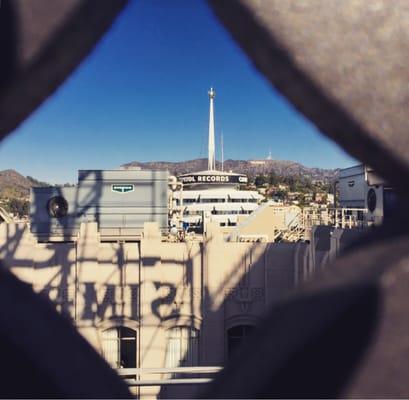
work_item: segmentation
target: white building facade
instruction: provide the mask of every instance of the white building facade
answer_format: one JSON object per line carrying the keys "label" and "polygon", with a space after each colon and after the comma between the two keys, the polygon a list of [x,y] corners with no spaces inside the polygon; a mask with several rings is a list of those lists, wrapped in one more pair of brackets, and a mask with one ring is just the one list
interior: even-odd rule
{"label": "white building facade", "polygon": [[182,220],[186,227],[199,227],[205,219],[218,222],[220,226],[236,226],[238,221],[239,217],[247,216],[257,209],[260,202],[263,198],[257,191],[238,190],[227,186],[228,187],[209,188],[186,190],[175,193],[175,199],[176,205],[180,210],[182,216]]}
{"label": "white building facade", "polygon": [[247,216],[257,209],[264,197],[256,191],[240,190],[241,185],[245,185],[249,182],[246,175],[215,170],[215,152],[214,101],[216,93],[212,87],[208,93],[210,102],[209,113],[208,158],[208,170],[180,175],[177,180],[183,184],[183,189],[173,194],[174,203],[184,227],[196,230],[203,230],[205,223],[211,221],[216,222],[223,227],[237,226],[238,220]]}

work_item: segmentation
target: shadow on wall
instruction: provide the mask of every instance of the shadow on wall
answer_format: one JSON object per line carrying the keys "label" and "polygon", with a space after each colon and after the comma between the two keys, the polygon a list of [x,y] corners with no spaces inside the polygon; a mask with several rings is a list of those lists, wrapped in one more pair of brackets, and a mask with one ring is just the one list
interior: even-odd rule
{"label": "shadow on wall", "polygon": [[[158,228],[147,227],[140,242],[124,241],[102,242],[98,232],[99,214],[98,206],[101,195],[101,185],[88,188],[88,195],[80,200],[75,189],[74,209],[70,209],[70,217],[88,210],[96,210],[95,221],[81,224],[77,238],[73,240],[67,219],[57,222],[49,218],[47,228],[51,233],[59,223],[59,228],[67,228],[69,234],[61,237],[61,242],[37,242],[24,225],[3,225],[1,229],[3,238],[0,247],[0,257],[15,274],[32,285],[33,289],[52,301],[59,312],[69,319],[76,327],[113,366],[126,368],[167,366],[224,365],[240,342],[245,341],[267,310],[276,302],[313,272],[316,258],[310,256],[310,246],[305,243],[225,243],[216,227],[209,225],[207,237],[203,243],[163,243]],[[191,397],[197,388],[172,386],[161,388],[160,397]],[[53,196],[67,196],[63,188],[52,188]],[[153,364],[151,354],[157,354]],[[158,346],[164,350],[155,353]]]}
{"label": "shadow on wall", "polygon": [[[210,1],[214,8],[262,72],[307,116],[328,135],[357,157],[372,165],[404,194],[408,193],[405,177],[408,171],[406,136],[407,130],[407,91],[393,89],[406,87],[405,53],[402,49],[407,9],[400,0],[400,12],[392,12],[391,7],[373,7],[361,1],[360,11],[351,19],[349,2],[337,2],[338,12],[334,12],[335,2],[329,8],[309,6],[295,7],[289,3],[290,12],[273,12],[282,2],[232,2]],[[366,385],[360,382],[352,388],[370,396],[375,386],[394,397],[405,392],[406,356],[399,360],[402,347],[398,331],[407,332],[405,308],[392,308],[389,303],[405,304],[405,290],[398,292],[404,279],[396,279],[406,256],[407,241],[394,247],[390,240],[353,256],[343,266],[360,270],[343,290],[333,290],[333,281],[318,294],[311,292],[283,306],[278,306],[270,315],[270,325],[241,356],[248,364],[226,376],[216,392],[221,398],[224,389],[227,395],[255,397],[273,393],[277,396],[300,397],[304,394],[321,394],[327,389],[325,397],[334,397],[353,369],[356,360],[372,337],[378,316],[380,292],[386,300],[381,323],[396,334],[389,336],[379,329],[378,361],[366,366]],[[17,79],[39,81],[28,102],[19,92],[11,102],[3,101],[1,135],[6,134],[70,72],[106,28],[116,11],[109,12],[108,6],[120,8],[123,2],[100,2],[106,17],[94,10],[87,16],[87,6],[68,14],[75,15],[64,33],[57,29],[61,44],[73,43],[69,28],[82,28],[85,33],[75,46],[51,46],[43,58],[56,69],[39,68],[41,73],[49,72],[52,79],[41,81],[22,64],[23,73],[16,72]],[[23,254],[30,246],[15,228],[10,228],[11,244],[3,242],[1,250],[10,258],[19,257],[22,266],[12,266],[17,275],[35,280],[33,287],[40,287],[44,280],[71,298],[70,288],[74,288],[74,323],[79,321],[77,294],[81,293],[81,282],[91,282],[87,274],[99,267],[98,258],[88,244],[96,238],[84,228],[82,243],[68,244],[57,254],[52,246],[46,244],[41,254]],[[247,277],[251,280],[252,272],[246,271],[234,283],[228,280],[221,287],[210,280],[219,272],[212,270],[202,281],[201,301],[208,314],[202,316],[202,349],[219,347],[224,338],[224,313],[229,307],[225,290],[230,290],[227,284],[233,285],[238,294],[234,305],[249,313]],[[2,0],[1,5],[0,46],[6,62],[1,64],[0,85],[6,88],[13,69],[18,69],[16,57],[18,40],[16,18],[12,11],[13,1]],[[178,285],[173,282],[166,289],[171,295],[159,295],[166,300],[150,308],[156,321],[159,315],[165,324],[162,308],[171,308],[173,293],[178,296]],[[377,239],[390,239],[407,232],[406,213],[394,221],[395,227],[389,231],[381,229]],[[214,264],[207,248],[203,250],[207,273],[214,265],[227,265],[227,259]],[[60,54],[56,48],[66,52],[60,63],[49,63],[48,53]],[[146,269],[139,257],[140,276],[138,284],[145,284]],[[211,336],[205,332],[222,329],[215,343],[206,342]],[[302,27],[303,35],[292,37],[294,22]],[[388,286],[379,271],[389,266]],[[183,304],[177,303],[175,316],[182,313]],[[152,268],[156,271],[159,260],[151,258]],[[355,74],[345,74],[345,67],[355,70]],[[25,20],[20,26],[36,27]],[[148,277],[147,283],[164,281]],[[338,344],[348,342],[348,351]],[[384,374],[394,369],[400,371],[396,374]],[[361,278],[364,274],[371,275],[372,280]],[[45,43],[50,43],[50,35],[45,35]],[[399,293],[398,297],[391,298],[390,292]],[[275,380],[267,380],[275,370]],[[68,303],[71,317],[73,306]],[[295,356],[295,349],[303,350]],[[119,267],[116,276],[122,276]],[[110,318],[102,311],[104,319]],[[87,305],[94,306],[92,299]]]}
{"label": "shadow on wall", "polygon": [[[287,243],[271,244],[225,243],[210,236],[204,244],[204,270],[205,274],[202,291],[202,319],[198,333],[200,337],[198,343],[195,337],[191,338],[185,345],[189,350],[178,365],[183,366],[190,366],[195,365],[190,362],[191,346],[199,345],[199,364],[205,366],[224,365],[247,339],[252,332],[254,327],[261,321],[265,312],[281,298],[293,289],[296,283],[303,279],[311,272],[308,268],[308,245],[302,243],[294,244]],[[173,386],[163,386],[159,394],[159,398],[187,398],[198,394],[198,388],[192,385],[186,386],[171,385]],[[231,251],[225,251],[229,246]],[[305,259],[305,264],[299,262]],[[174,323],[178,324],[176,316]],[[298,262],[293,262],[296,257]],[[194,327],[188,326],[188,330]]]}
{"label": "shadow on wall", "polygon": [[[231,349],[250,334],[251,326],[256,325],[265,311],[296,284],[311,272],[308,262],[308,245],[303,243],[293,244],[287,243],[269,244],[227,243],[211,236],[202,243],[161,243],[160,237],[143,239],[139,242],[100,243],[95,224],[83,224],[77,242],[36,243],[25,227],[12,225],[2,226],[7,244],[0,246],[0,256],[13,272],[31,284],[35,290],[52,300],[58,310],[70,319],[95,347],[110,355],[110,364],[131,367],[134,363],[126,360],[123,350],[126,346],[122,328],[132,328],[135,332],[135,364],[144,367],[148,361],[150,351],[154,352],[160,337],[166,336],[166,347],[154,366],[223,365],[230,355]],[[188,397],[194,394],[195,387],[162,387],[161,397]],[[105,341],[116,343],[115,347],[104,350]],[[112,359],[112,348],[117,350],[117,360]]]}

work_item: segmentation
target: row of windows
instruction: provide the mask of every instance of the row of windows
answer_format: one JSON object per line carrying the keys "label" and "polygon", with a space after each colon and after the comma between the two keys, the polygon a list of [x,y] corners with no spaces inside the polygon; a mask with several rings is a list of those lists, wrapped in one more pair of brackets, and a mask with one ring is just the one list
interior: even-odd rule
{"label": "row of windows", "polygon": [[257,199],[230,199],[230,202],[235,203],[256,203],[257,201]]}
{"label": "row of windows", "polygon": [[213,215],[244,215],[251,214],[252,211],[250,210],[212,210],[211,213]]}
{"label": "row of windows", "polygon": [[[235,203],[256,203],[258,199],[246,199],[248,198],[240,199],[230,199],[226,200],[225,198],[212,198],[194,199],[190,199],[186,198],[188,199],[183,199],[183,203],[184,205],[189,204],[197,204],[202,203],[200,204],[217,203],[224,203],[228,202]],[[180,200],[176,198],[176,205],[180,205]]]}
{"label": "row of windows", "polygon": [[[124,327],[115,327],[102,332],[102,354],[109,364],[114,368],[136,368],[137,362],[137,348],[136,331],[132,329]],[[188,327],[181,326],[172,328],[167,331],[167,342],[165,367],[172,368],[180,366],[197,366],[199,363],[199,330]],[[249,325],[241,325],[231,328],[227,332],[227,345],[228,357],[232,354],[238,346],[253,330],[253,326]]]}
{"label": "row of windows", "polygon": [[[213,215],[244,215],[251,214],[252,210],[212,210],[209,212]],[[201,216],[203,213],[203,211],[195,210],[185,210],[183,213],[184,216],[197,216],[197,215]]]}

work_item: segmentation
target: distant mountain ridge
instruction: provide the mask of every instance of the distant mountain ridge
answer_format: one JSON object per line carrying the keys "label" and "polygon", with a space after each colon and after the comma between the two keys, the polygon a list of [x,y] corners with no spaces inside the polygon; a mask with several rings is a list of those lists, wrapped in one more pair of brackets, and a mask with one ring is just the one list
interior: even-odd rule
{"label": "distant mountain ridge", "polygon": [[[224,170],[245,174],[251,177],[272,172],[280,176],[290,176],[307,177],[313,180],[321,180],[327,182],[331,181],[337,177],[339,169],[327,169],[306,167],[299,163],[290,161],[276,160],[233,160],[229,159],[224,162]],[[31,187],[42,187],[55,186],[48,183],[39,181],[32,177],[23,175],[12,169],[0,171],[0,198],[28,198]],[[172,175],[178,175],[207,169],[207,158],[200,158],[191,160],[176,162],[159,161],[143,162],[133,161],[120,166],[125,169],[139,168],[143,169],[164,170],[169,170]],[[221,170],[221,163],[216,160],[216,165],[217,169]]]}
{"label": "distant mountain ridge", "polygon": [[[262,174],[266,174],[273,172],[280,176],[300,176],[307,177],[313,180],[331,181],[337,177],[339,169],[328,169],[307,167],[297,162],[281,160],[235,160],[229,159],[224,162],[224,170],[245,174],[251,177]],[[199,171],[203,170],[207,170],[207,157],[179,162],[156,161],[146,162],[141,162],[133,161],[122,165],[121,168],[128,169],[137,168],[146,169],[169,170],[172,175],[177,175]],[[216,160],[216,165],[217,169],[221,170],[221,163]]]}
{"label": "distant mountain ridge", "polygon": [[36,180],[35,178],[29,176],[25,177],[16,171],[12,169],[0,171],[0,197],[11,197],[24,198],[29,196],[30,188],[36,186],[44,187],[51,186],[50,184]]}

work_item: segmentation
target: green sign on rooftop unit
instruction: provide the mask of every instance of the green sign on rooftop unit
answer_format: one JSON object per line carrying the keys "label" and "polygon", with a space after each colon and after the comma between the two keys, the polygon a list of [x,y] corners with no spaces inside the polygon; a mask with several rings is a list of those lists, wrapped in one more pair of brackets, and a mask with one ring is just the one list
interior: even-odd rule
{"label": "green sign on rooftop unit", "polygon": [[126,193],[133,192],[134,190],[134,185],[132,184],[112,184],[111,188],[113,192],[122,193]]}

